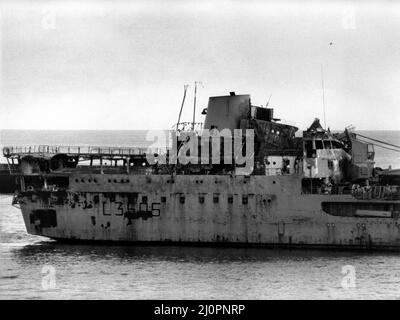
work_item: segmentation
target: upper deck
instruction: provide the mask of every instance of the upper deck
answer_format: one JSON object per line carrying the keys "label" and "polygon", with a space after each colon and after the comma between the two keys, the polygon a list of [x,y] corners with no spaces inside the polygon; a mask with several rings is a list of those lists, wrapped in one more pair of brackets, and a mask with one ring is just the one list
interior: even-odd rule
{"label": "upper deck", "polygon": [[46,158],[50,158],[58,154],[64,154],[70,156],[75,156],[91,158],[110,157],[120,157],[122,158],[128,156],[143,156],[150,153],[155,153],[160,154],[166,152],[166,148],[155,148],[133,147],[116,147],[94,146],[79,146],[47,145],[34,145],[32,146],[7,146],[3,148],[3,154],[6,158],[10,158],[30,156],[34,156]]}

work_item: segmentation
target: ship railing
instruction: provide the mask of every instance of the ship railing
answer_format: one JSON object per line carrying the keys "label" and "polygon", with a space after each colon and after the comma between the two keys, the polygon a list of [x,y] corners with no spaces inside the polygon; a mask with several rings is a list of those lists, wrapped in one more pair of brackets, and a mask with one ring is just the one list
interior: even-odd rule
{"label": "ship railing", "polygon": [[203,127],[203,123],[201,122],[194,122],[196,123],[190,122],[181,122],[176,124],[171,128],[174,130],[178,132],[185,131],[193,131],[197,133],[199,133],[202,131]]}
{"label": "ship railing", "polygon": [[78,155],[86,156],[84,155],[99,156],[128,156],[152,154],[161,154],[166,153],[167,148],[129,147],[116,147],[94,146],[73,146],[36,145],[32,146],[9,146],[3,148],[3,153],[5,157],[19,156],[24,155],[51,155],[60,154]]}
{"label": "ship railing", "polygon": [[352,189],[352,194],[355,198],[364,200],[371,199],[379,199],[394,200],[398,200],[400,197],[400,187],[398,186],[367,186],[361,187],[357,186]]}

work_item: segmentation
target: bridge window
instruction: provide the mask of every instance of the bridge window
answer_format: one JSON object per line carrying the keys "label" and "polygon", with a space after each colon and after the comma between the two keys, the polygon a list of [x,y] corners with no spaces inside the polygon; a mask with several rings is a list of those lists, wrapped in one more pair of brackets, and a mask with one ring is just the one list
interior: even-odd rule
{"label": "bridge window", "polygon": [[307,158],[310,158],[315,157],[316,153],[316,151],[317,150],[313,149],[313,146],[312,141],[308,140],[309,141],[305,141],[305,146],[306,154]]}
{"label": "bridge window", "polygon": [[329,140],[324,140],[323,142],[325,150],[326,149],[330,149],[332,148],[331,141]]}

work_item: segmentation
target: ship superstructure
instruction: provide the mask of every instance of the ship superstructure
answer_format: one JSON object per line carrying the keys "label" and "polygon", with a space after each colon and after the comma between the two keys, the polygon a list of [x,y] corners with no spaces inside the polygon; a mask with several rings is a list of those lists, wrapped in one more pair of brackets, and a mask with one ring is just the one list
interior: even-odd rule
{"label": "ship superstructure", "polygon": [[[301,247],[388,248],[400,248],[400,187],[387,181],[385,172],[374,167],[374,149],[372,144],[359,139],[354,132],[346,130],[342,133],[332,133],[321,126],[317,118],[299,138],[296,126],[285,124],[274,116],[274,109],[251,105],[250,95],[237,95],[232,91],[228,96],[211,97],[207,108],[202,112],[206,114],[204,125],[192,123],[178,123],[172,133],[172,147],[159,149],[139,148],[52,146],[4,147],[3,154],[12,164],[18,166],[19,188],[12,203],[20,207],[29,233],[64,240],[114,241],[133,242],[261,245]],[[220,140],[213,140],[216,134]]]}

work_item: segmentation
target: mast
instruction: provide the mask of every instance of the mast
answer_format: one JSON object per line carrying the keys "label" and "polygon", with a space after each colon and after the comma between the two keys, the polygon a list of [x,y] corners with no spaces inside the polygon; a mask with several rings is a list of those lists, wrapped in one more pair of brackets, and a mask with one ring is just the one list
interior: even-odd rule
{"label": "mast", "polygon": [[323,108],[324,124],[324,128],[326,131],[326,119],[325,106],[325,102],[324,85],[324,79],[323,68],[323,64],[321,64],[321,75],[322,91],[322,96]]}
{"label": "mast", "polygon": [[194,104],[193,115],[192,130],[194,131],[195,124],[195,120],[196,104],[197,88],[197,84],[201,83],[199,81],[195,81],[195,85],[194,98]]}
{"label": "mast", "polygon": [[180,122],[182,112],[186,96],[187,88],[190,86],[186,84],[185,86],[184,84],[184,93],[182,102],[179,114],[177,125],[177,129],[178,129],[178,125]]}
{"label": "mast", "polygon": [[271,94],[266,104],[266,108],[269,106],[270,100],[272,96],[272,94]]}

